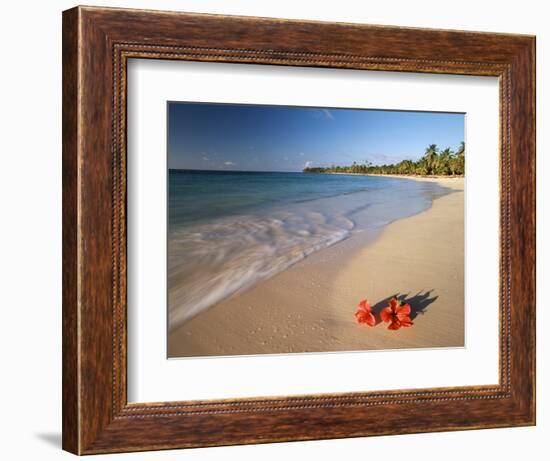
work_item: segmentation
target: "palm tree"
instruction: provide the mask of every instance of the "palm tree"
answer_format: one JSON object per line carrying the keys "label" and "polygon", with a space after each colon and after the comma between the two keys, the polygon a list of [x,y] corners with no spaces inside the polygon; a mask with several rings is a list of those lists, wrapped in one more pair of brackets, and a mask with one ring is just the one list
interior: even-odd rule
{"label": "palm tree", "polygon": [[456,152],[457,155],[464,155],[465,153],[465,143],[466,142],[462,141],[459,146],[458,150]]}
{"label": "palm tree", "polygon": [[448,147],[442,151],[441,151],[437,159],[435,171],[438,174],[443,175],[447,175],[451,173],[450,163],[453,156],[453,152],[450,147]]}
{"label": "palm tree", "polygon": [[465,169],[465,143],[461,142],[457,151],[453,159],[452,166],[452,174],[464,175]]}
{"label": "palm tree", "polygon": [[436,144],[430,144],[426,149],[425,153],[424,158],[426,162],[426,166],[427,174],[433,174],[433,170],[437,159],[438,153],[438,149]]}

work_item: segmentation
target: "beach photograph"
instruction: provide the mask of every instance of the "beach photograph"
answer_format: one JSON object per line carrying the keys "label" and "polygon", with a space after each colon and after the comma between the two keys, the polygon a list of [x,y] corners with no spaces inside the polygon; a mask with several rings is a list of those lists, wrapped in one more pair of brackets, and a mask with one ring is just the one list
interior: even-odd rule
{"label": "beach photograph", "polygon": [[169,358],[464,347],[464,182],[466,149],[464,113],[188,102],[172,101],[167,104],[168,143],[167,348]]}

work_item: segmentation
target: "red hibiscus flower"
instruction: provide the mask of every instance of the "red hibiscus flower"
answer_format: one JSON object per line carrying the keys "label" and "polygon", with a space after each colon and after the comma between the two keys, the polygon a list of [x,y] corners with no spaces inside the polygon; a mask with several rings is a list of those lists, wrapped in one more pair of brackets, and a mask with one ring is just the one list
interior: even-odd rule
{"label": "red hibiscus flower", "polygon": [[381,319],[386,323],[389,323],[388,329],[393,330],[397,330],[402,327],[409,327],[413,325],[413,323],[410,318],[411,309],[410,305],[399,301],[395,298],[391,298],[389,305],[380,312]]}
{"label": "red hibiscus flower", "polygon": [[361,301],[358,306],[358,309],[355,314],[356,319],[359,324],[366,324],[372,327],[376,325],[376,320],[371,307],[366,299]]}

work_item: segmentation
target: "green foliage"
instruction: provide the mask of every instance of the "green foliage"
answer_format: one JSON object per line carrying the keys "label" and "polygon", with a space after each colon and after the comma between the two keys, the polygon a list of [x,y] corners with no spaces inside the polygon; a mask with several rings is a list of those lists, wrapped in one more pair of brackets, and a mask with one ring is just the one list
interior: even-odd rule
{"label": "green foliage", "polygon": [[307,173],[345,173],[368,174],[420,175],[425,176],[435,175],[440,176],[447,176],[451,175],[460,176],[464,176],[465,160],[465,145],[463,141],[455,152],[449,146],[441,152],[435,144],[430,145],[426,148],[424,156],[415,162],[411,160],[404,160],[396,164],[373,165],[367,161],[363,164],[358,164],[355,162],[349,166],[314,167],[305,168],[303,171]]}

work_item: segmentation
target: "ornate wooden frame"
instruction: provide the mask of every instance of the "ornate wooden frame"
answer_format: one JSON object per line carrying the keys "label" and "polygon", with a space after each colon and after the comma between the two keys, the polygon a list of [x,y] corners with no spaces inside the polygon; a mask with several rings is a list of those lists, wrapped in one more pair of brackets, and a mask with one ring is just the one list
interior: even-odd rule
{"label": "ornate wooden frame", "polygon": [[[63,12],[63,448],[73,453],[84,454],[405,433],[531,425],[535,424],[535,37],[528,36],[329,23],[87,7],[79,7]],[[207,61],[495,76],[500,80],[501,231],[500,328],[500,383],[495,386],[462,387],[273,398],[129,404],[126,399],[126,194],[126,63],[131,58]]]}

